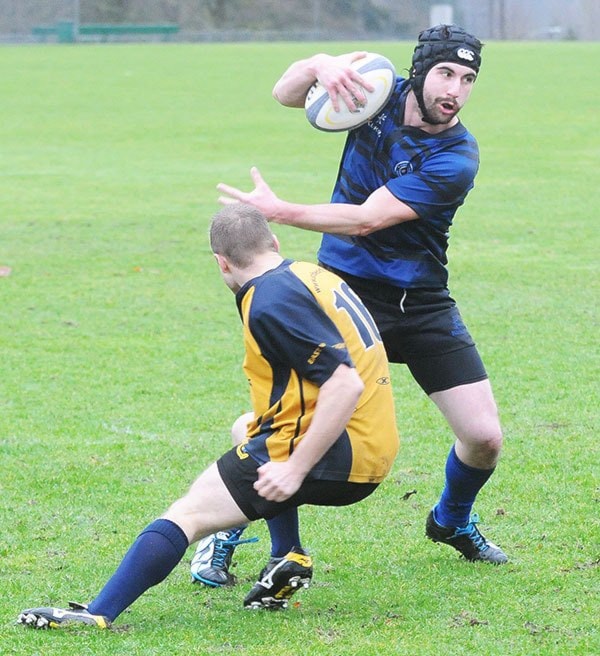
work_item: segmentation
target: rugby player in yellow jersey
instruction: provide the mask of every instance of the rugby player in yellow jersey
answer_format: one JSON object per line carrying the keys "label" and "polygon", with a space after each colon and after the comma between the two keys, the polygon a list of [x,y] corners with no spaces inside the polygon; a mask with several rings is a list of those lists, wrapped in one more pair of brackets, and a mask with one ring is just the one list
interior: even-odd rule
{"label": "rugby player in yellow jersey", "polygon": [[[337,506],[352,504],[370,495],[389,472],[398,449],[398,437],[386,355],[374,323],[357,296],[340,277],[316,265],[282,259],[277,241],[262,213],[246,204],[228,205],[214,216],[210,232],[211,247],[226,285],[234,292],[244,327],[245,358],[243,368],[250,382],[253,417],[245,442],[227,452],[199,476],[185,495],[142,531],[100,593],[90,604],[72,604],[70,609],[51,607],[32,608],[22,611],[17,621],[33,628],[56,628],[72,622],[106,628],[146,590],[162,581],[181,560],[190,544],[212,533],[262,518],[272,518],[287,510],[305,504]],[[312,575],[312,558],[301,549],[292,549],[286,556],[269,562],[244,603],[248,608],[285,607],[294,592],[309,583]]]}

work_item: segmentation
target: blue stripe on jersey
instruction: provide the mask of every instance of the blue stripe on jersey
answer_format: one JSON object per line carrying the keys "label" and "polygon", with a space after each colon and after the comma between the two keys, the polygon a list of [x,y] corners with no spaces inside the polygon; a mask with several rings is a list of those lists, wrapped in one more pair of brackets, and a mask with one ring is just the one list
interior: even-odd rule
{"label": "blue stripe on jersey", "polygon": [[414,210],[421,218],[392,226],[364,237],[350,237],[324,234],[319,252],[319,259],[325,264],[357,276],[381,281],[404,288],[446,286],[448,277],[446,266],[449,230],[456,212],[472,188],[479,163],[478,147],[474,138],[461,123],[437,135],[431,135],[419,129],[402,125],[408,84],[399,77],[392,97],[380,114],[360,128],[349,132],[331,202],[361,204],[378,188],[385,185],[391,193]]}

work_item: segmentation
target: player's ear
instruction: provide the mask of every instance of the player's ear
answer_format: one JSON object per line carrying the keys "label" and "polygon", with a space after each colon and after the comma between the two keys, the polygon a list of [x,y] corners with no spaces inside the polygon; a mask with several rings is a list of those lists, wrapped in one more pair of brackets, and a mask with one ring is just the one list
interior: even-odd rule
{"label": "player's ear", "polygon": [[280,251],[280,244],[278,238],[275,236],[277,235],[272,234],[273,244],[275,252],[279,253]]}
{"label": "player's ear", "polygon": [[226,258],[222,255],[215,253],[214,256],[220,269],[222,273],[229,273],[230,271],[230,267],[228,262]]}

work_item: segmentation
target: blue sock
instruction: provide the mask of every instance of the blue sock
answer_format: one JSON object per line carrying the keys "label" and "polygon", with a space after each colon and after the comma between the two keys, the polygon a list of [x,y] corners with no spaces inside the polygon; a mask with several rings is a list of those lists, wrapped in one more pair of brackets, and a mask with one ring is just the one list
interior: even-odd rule
{"label": "blue sock", "polygon": [[271,556],[277,558],[285,556],[294,546],[301,547],[300,541],[299,530],[298,510],[294,507],[286,510],[272,519],[267,520],[269,530],[271,539]]}
{"label": "blue sock", "polygon": [[434,517],[437,523],[446,527],[464,527],[469,523],[472,507],[479,491],[484,485],[492,474],[495,469],[479,469],[464,464],[458,457],[453,446],[448,456],[445,469],[446,479],[445,487],[438,503],[434,509]]}
{"label": "blue sock", "polygon": [[186,535],[178,525],[166,519],[158,519],[145,528],[127,552],[117,569],[96,598],[90,603],[88,609],[92,614],[106,616],[111,622],[148,589],[164,580],[183,557],[189,545]]}

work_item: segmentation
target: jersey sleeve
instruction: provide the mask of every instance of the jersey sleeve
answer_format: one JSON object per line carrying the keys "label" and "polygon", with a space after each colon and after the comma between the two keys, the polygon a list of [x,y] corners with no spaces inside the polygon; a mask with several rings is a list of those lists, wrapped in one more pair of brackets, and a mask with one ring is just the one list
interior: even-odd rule
{"label": "jersey sleeve", "polygon": [[478,168],[478,157],[476,149],[469,148],[462,152],[452,151],[443,151],[425,160],[420,166],[388,181],[385,186],[395,197],[412,208],[421,218],[425,220],[438,216],[441,212],[461,204],[473,185]]}
{"label": "jersey sleeve", "polygon": [[259,293],[254,296],[248,326],[263,355],[274,368],[282,366],[292,368],[302,377],[319,386],[328,380],[340,364],[354,366],[343,338],[333,322],[321,308],[308,290],[278,288],[269,294],[269,286],[262,286]]}

